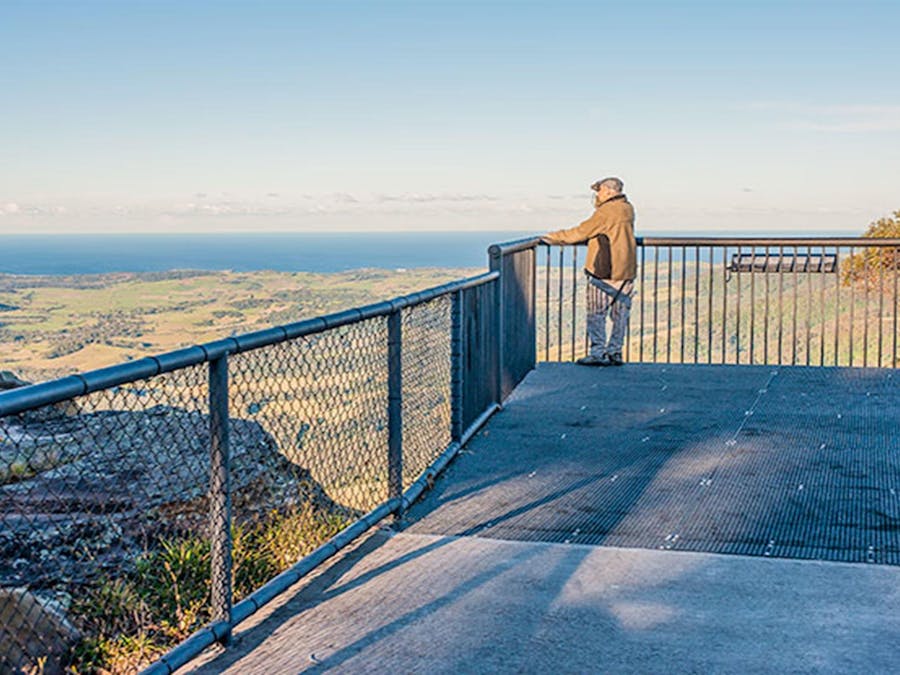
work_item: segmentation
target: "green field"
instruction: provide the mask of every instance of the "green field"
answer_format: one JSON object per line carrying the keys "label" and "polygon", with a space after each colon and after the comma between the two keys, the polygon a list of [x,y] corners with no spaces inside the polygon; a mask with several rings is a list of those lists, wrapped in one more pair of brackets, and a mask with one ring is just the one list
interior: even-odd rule
{"label": "green field", "polygon": [[184,272],[59,276],[0,275],[0,370],[9,370],[32,382],[102,367],[187,346],[396,297],[477,273],[470,269],[424,269],[393,271],[372,269],[330,274],[271,272]]}

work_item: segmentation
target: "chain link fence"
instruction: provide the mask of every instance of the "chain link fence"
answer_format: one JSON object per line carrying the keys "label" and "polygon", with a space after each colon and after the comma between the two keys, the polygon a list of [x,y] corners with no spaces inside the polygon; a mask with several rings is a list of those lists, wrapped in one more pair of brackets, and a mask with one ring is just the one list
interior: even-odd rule
{"label": "chain link fence", "polygon": [[404,310],[402,316],[403,351],[402,355],[403,487],[408,488],[451,442],[451,301],[448,295],[427,303]]}
{"label": "chain link fence", "polygon": [[[127,669],[130,663],[151,660],[167,643],[185,637],[210,617],[211,606],[202,563],[208,556],[209,415],[206,369],[200,365],[95,392],[0,419],[0,612],[0,671],[38,669],[53,672],[70,665],[81,671]],[[244,466],[248,448],[237,445],[234,455],[237,466]],[[248,422],[232,420],[235,433]],[[37,635],[47,651],[34,648]],[[257,432],[254,441],[263,443],[262,435]],[[254,431],[247,429],[248,444]]]}
{"label": "chain link fence", "polygon": [[[228,642],[231,627],[257,609],[276,592],[386,515],[399,511],[419,493],[412,489],[457,447],[452,420],[462,418],[467,379],[485,387],[484,375],[462,362],[463,331],[492,337],[484,348],[493,349],[498,322],[494,311],[498,273],[490,273],[397,300],[0,394],[0,672],[133,672],[154,662],[151,672],[170,672],[213,641]],[[392,466],[403,467],[392,485]]]}

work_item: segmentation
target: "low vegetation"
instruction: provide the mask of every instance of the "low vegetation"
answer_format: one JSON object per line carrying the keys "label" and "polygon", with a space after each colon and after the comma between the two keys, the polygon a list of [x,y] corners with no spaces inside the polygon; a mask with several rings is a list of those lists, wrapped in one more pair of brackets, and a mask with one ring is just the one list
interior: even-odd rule
{"label": "low vegetation", "polygon": [[[207,538],[195,534],[160,540],[158,546],[136,558],[132,571],[113,579],[100,579],[88,589],[80,591],[70,613],[79,617],[84,637],[74,649],[72,667],[73,672],[134,672],[147,665],[211,620],[210,542]],[[248,595],[348,525],[348,517],[307,504],[273,511],[256,521],[233,527],[234,593],[236,602]]]}

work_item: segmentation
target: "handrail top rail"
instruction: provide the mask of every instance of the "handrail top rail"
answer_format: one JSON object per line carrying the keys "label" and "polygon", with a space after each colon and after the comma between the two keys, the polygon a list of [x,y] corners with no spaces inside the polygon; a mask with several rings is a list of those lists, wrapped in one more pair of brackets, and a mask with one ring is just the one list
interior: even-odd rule
{"label": "handrail top rail", "polygon": [[495,244],[489,246],[488,251],[490,257],[495,258],[502,255],[506,255],[532,248],[541,243],[543,239],[539,236],[533,236]]}
{"label": "handrail top rail", "polygon": [[[717,246],[789,246],[882,247],[900,247],[900,238],[854,237],[745,237],[635,237],[638,246],[700,246],[704,247]],[[548,246],[539,235],[491,245],[488,250],[492,257],[511,254],[541,245]],[[561,244],[558,246],[582,246],[585,244]]]}
{"label": "handrail top rail", "polygon": [[852,237],[636,237],[637,245],[648,246],[781,246],[834,246],[838,247],[863,246],[895,247],[900,246],[900,238]]}
{"label": "handrail top rail", "polygon": [[458,280],[393,299],[227,338],[64,377],[0,392],[0,417],[12,415],[31,409],[64,401],[79,396],[214,360],[226,355],[249,351],[369,319],[388,315],[402,309],[422,304],[438,297],[488,283],[499,278],[499,271],[493,271]]}

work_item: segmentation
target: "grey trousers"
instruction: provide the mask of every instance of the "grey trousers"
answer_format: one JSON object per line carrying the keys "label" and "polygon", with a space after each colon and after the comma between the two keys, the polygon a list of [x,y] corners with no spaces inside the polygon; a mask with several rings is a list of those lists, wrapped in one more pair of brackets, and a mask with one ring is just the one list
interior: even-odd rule
{"label": "grey trousers", "polygon": [[[588,275],[587,294],[587,327],[590,345],[590,353],[596,356],[601,356],[605,353],[622,353],[634,291],[634,281],[599,280]],[[608,313],[612,321],[612,328],[608,343],[606,339],[606,321]]]}

